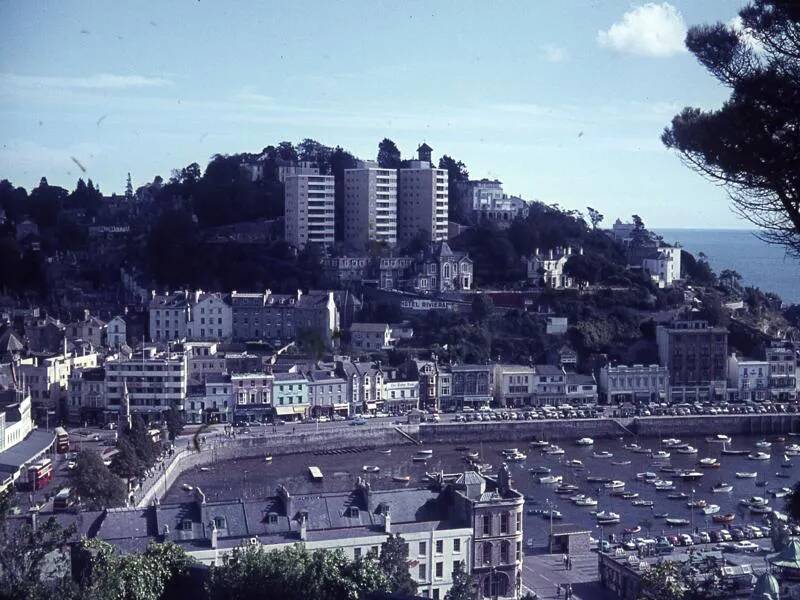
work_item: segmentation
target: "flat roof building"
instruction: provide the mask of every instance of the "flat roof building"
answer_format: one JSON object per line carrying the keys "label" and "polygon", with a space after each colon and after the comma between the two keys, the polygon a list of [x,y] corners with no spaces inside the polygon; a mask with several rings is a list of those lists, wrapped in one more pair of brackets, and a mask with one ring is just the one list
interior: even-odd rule
{"label": "flat roof building", "polygon": [[334,242],[334,176],[303,174],[288,176],[285,180],[285,216],[286,242],[301,249],[309,243],[331,246]]}
{"label": "flat roof building", "polygon": [[344,241],[350,246],[361,249],[371,242],[385,242],[393,247],[397,242],[397,171],[393,169],[385,169],[372,166],[345,170],[344,185]]}

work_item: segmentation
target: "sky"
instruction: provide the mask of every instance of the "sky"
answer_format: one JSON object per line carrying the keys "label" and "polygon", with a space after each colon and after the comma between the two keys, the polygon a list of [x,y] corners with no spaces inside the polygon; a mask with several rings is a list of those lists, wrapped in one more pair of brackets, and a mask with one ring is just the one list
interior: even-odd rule
{"label": "sky", "polygon": [[72,188],[79,176],[93,179],[105,193],[122,192],[129,171],[136,186],[197,161],[203,168],[215,153],[257,152],[267,145],[310,138],[346,148],[361,158],[374,158],[381,138],[391,137],[408,158],[423,140],[434,148],[434,158],[446,153],[466,163],[472,178],[500,178],[507,193],[579,210],[595,206],[611,221],[638,213],[652,227],[746,228],[750,226],[731,212],[725,192],[684,166],[659,140],[662,130],[682,107],[717,108],[729,95],[682,46],[687,26],[733,20],[745,0],[645,2],[604,0],[455,0],[451,1],[307,0],[302,2],[177,0],[167,2],[0,0],[0,176],[29,189],[45,175],[50,183]]}

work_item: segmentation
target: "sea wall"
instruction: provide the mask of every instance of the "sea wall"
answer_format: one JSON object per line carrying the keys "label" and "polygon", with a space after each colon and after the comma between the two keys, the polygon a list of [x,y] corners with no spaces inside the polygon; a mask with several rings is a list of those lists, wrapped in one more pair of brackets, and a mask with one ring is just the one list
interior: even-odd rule
{"label": "sea wall", "polygon": [[[322,428],[318,431],[305,430],[291,434],[286,434],[246,437],[229,438],[222,436],[209,436],[198,452],[191,447],[191,442],[187,442],[187,447],[179,450],[162,473],[136,496],[136,505],[140,507],[148,505],[155,497],[162,499],[166,492],[183,473],[190,469],[232,459],[261,457],[267,455],[283,455],[326,451],[357,447],[362,448],[374,448],[412,443],[392,426],[361,426],[353,427]],[[409,435],[417,437],[417,426],[403,426],[400,428]]]}
{"label": "sea wall", "polygon": [[782,415],[725,415],[669,417],[649,417],[622,419],[592,419],[533,421],[498,421],[461,423],[421,424],[419,428],[419,439],[423,444],[442,443],[468,443],[478,441],[529,440],[535,438],[557,441],[562,440],[574,440],[581,437],[604,438],[625,436],[662,437],[701,435],[712,435],[717,433],[762,435],[800,432],[800,415],[786,414]]}

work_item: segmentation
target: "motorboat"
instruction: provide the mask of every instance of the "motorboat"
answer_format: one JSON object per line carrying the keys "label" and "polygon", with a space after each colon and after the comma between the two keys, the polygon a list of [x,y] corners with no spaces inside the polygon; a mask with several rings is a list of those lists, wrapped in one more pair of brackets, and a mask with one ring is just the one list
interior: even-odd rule
{"label": "motorboat", "polygon": [[760,507],[765,506],[769,504],[769,500],[763,497],[757,496],[753,496],[748,499],[741,499],[739,503],[742,505],[749,507],[754,507],[752,506]]}
{"label": "motorboat", "polygon": [[653,516],[654,518],[665,519],[669,516],[669,513],[654,513]]}
{"label": "motorboat", "polygon": [[651,458],[658,460],[664,460],[669,459],[671,455],[669,452],[663,451],[656,451],[651,454]]}
{"label": "motorboat", "polygon": [[538,481],[542,484],[557,484],[562,482],[563,478],[561,475],[548,475],[539,477]]}
{"label": "motorboat", "polygon": [[637,447],[639,448],[633,450],[634,453],[645,454],[651,454],[652,450],[648,448],[641,447]]}
{"label": "motorboat", "polygon": [[715,434],[717,435],[707,437],[705,438],[707,443],[731,443],[733,439],[729,436],[724,434]]}
{"label": "motorboat", "polygon": [[652,507],[654,506],[654,502],[650,500],[638,499],[631,501],[631,505],[638,507]]}
{"label": "motorboat", "polygon": [[479,457],[479,452],[477,451],[470,451],[465,455],[469,458],[474,459],[478,459]]}
{"label": "motorboat", "polygon": [[718,523],[722,523],[726,524],[731,523],[735,520],[735,513],[727,513],[725,514],[715,514],[712,518],[713,522]]}
{"label": "motorboat", "polygon": [[755,472],[736,472],[735,474],[736,478],[741,479],[755,479],[759,473]]}
{"label": "motorboat", "polygon": [[630,451],[634,451],[634,452],[639,450],[643,448],[642,447],[635,443],[630,443],[632,444],[627,444],[623,445],[623,448]]}
{"label": "motorboat", "polygon": [[784,454],[782,463],[780,464],[781,468],[790,468],[792,467],[792,463],[790,459],[787,455]]}
{"label": "motorboat", "polygon": [[688,498],[688,494],[681,492],[677,493],[667,495],[667,499],[674,500],[682,500]]}
{"label": "motorboat", "polygon": [[768,506],[750,506],[749,511],[753,514],[767,514],[772,512],[774,510]]}
{"label": "motorboat", "polygon": [[633,492],[627,491],[629,492],[623,492],[619,494],[623,499],[628,500],[633,500],[638,498],[639,497],[639,493]]}
{"label": "motorboat", "polygon": [[549,474],[551,473],[551,469],[549,467],[543,466],[534,466],[529,469],[530,474]]}
{"label": "motorboat", "polygon": [[418,455],[420,456],[416,456],[412,457],[412,462],[424,462],[428,461],[431,457],[426,455]]}
{"label": "motorboat", "polygon": [[609,482],[604,484],[604,487],[608,489],[617,489],[625,487],[625,482],[620,480],[613,480]]}
{"label": "motorboat", "polygon": [[622,461],[612,461],[611,464],[615,466],[627,466],[631,464],[631,460],[624,460]]}
{"label": "motorboat", "polygon": [[417,453],[418,455],[423,456],[431,457],[433,454],[433,450],[431,449],[424,449],[422,450],[418,450]]}
{"label": "motorboat", "polygon": [[657,491],[670,491],[675,489],[675,486],[672,481],[666,480],[660,480],[655,482],[654,486]]}
{"label": "motorboat", "polygon": [[619,514],[609,511],[601,511],[596,514],[596,519],[598,523],[602,525],[615,524],[620,522],[620,518]]}
{"label": "motorboat", "polygon": [[532,447],[544,448],[550,446],[549,442],[542,440],[532,440],[529,445]]}
{"label": "motorboat", "polygon": [[701,509],[702,514],[707,515],[712,515],[717,513],[721,510],[720,509],[719,505],[713,504],[711,504]]}
{"label": "motorboat", "polygon": [[721,482],[714,485],[711,490],[714,493],[727,493],[733,491],[733,485],[723,482]]}
{"label": "motorboat", "polygon": [[576,441],[576,445],[581,446],[591,446],[594,444],[594,440],[592,438],[586,437],[582,437],[584,438],[581,438]]}
{"label": "motorboat", "polygon": [[577,506],[587,507],[593,507],[598,505],[598,501],[590,497],[586,496],[586,497],[577,500],[573,503]]}
{"label": "motorboat", "polygon": [[707,507],[708,504],[706,500],[702,499],[697,499],[691,501],[687,503],[687,507],[690,508],[703,508]]}
{"label": "motorboat", "polygon": [[640,481],[651,482],[657,481],[658,477],[657,473],[653,472],[642,472],[636,474],[636,479]]}
{"label": "motorboat", "polygon": [[785,443],[786,439],[784,436],[780,435],[771,435],[766,437],[767,441],[769,441],[773,443]]}
{"label": "motorboat", "polygon": [[688,519],[682,518],[667,517],[665,520],[666,523],[671,526],[685,526],[689,524]]}
{"label": "motorboat", "polygon": [[642,529],[640,525],[636,525],[636,526],[625,528],[623,531],[623,533],[630,535],[636,534],[640,532],[641,532]]}
{"label": "motorboat", "polygon": [[264,458],[264,462],[268,464],[271,464],[273,460],[273,456],[271,455],[266,455]]}
{"label": "motorboat", "polygon": [[384,455],[389,455],[392,453],[392,449],[385,449],[383,450],[379,450],[378,453]]}
{"label": "motorboat", "polygon": [[591,475],[586,477],[586,481],[589,483],[603,483],[603,484],[607,483],[612,480],[611,479],[606,477],[593,475]]}
{"label": "motorboat", "polygon": [[793,491],[791,488],[787,487],[781,487],[783,488],[768,490],[769,494],[776,498],[784,498],[788,496],[792,495]]}
{"label": "motorboat", "polygon": [[549,455],[562,455],[566,453],[560,446],[556,445],[550,445],[544,450],[544,454]]}
{"label": "motorboat", "polygon": [[363,471],[369,473],[377,473],[380,471],[380,467],[376,465],[364,465],[362,468]]}
{"label": "motorboat", "polygon": [[685,471],[680,473],[681,479],[685,481],[690,481],[697,480],[703,477],[703,473],[698,471]]}
{"label": "motorboat", "polygon": [[770,454],[760,451],[755,452],[751,452],[747,457],[751,460],[757,460],[759,461],[770,460],[771,456]]}
{"label": "motorboat", "polygon": [[800,456],[800,445],[795,444],[791,444],[785,448],[784,453],[788,456]]}
{"label": "motorboat", "polygon": [[578,459],[571,459],[566,462],[565,465],[570,468],[580,469],[584,469],[584,465],[582,461]]}
{"label": "motorboat", "polygon": [[563,516],[561,512],[555,509],[551,509],[548,511],[543,511],[541,515],[544,519],[548,519],[559,520],[563,519]]}
{"label": "motorboat", "polygon": [[726,444],[724,444],[720,454],[727,455],[747,455],[749,452],[749,450],[738,449],[734,449],[728,448]]}
{"label": "motorboat", "polygon": [[509,448],[501,450],[501,454],[506,455],[515,454],[520,451],[516,447],[514,448]]}
{"label": "motorboat", "polygon": [[684,455],[693,455],[698,453],[698,449],[690,445],[685,446],[675,450],[676,453]]}
{"label": "motorboat", "polygon": [[674,438],[669,438],[665,439],[662,439],[661,442],[664,447],[670,448],[674,448],[679,446],[683,443],[680,439]]}
{"label": "motorboat", "polygon": [[699,460],[698,463],[701,468],[718,468],[721,466],[719,460],[715,458],[711,457],[707,457]]}
{"label": "motorboat", "polygon": [[392,477],[393,481],[401,483],[407,483],[411,481],[411,476],[407,475],[397,475]]}
{"label": "motorboat", "polygon": [[527,455],[524,453],[518,451],[513,454],[505,455],[506,460],[513,462],[521,462],[527,459]]}
{"label": "motorboat", "polygon": [[605,459],[612,458],[613,454],[607,451],[602,451],[598,452],[593,452],[592,456],[595,458]]}
{"label": "motorboat", "polygon": [[573,484],[568,484],[562,483],[557,486],[554,493],[561,494],[573,493],[579,490],[578,486]]}
{"label": "motorboat", "polygon": [[771,442],[764,440],[762,440],[755,443],[755,448],[762,450],[768,450],[771,448],[772,444]]}

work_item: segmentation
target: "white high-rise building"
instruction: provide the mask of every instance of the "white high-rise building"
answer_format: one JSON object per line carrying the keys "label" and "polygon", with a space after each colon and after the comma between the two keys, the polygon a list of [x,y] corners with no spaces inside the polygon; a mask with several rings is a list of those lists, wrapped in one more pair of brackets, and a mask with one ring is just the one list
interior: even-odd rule
{"label": "white high-rise building", "polygon": [[286,239],[289,244],[302,249],[308,242],[331,246],[334,242],[334,176],[312,174],[288,175],[285,179],[285,217]]}
{"label": "white high-rise building", "polygon": [[361,249],[370,241],[385,242],[394,246],[397,242],[397,172],[393,169],[385,169],[374,166],[364,166],[363,168],[345,169],[344,213],[344,239],[349,245]]}
{"label": "white high-rise building", "polygon": [[419,160],[411,161],[409,168],[399,170],[398,189],[398,238],[401,244],[409,242],[421,231],[425,231],[426,241],[446,241],[448,233],[448,175],[446,170],[432,167],[430,160],[430,147],[424,144],[418,148]]}

